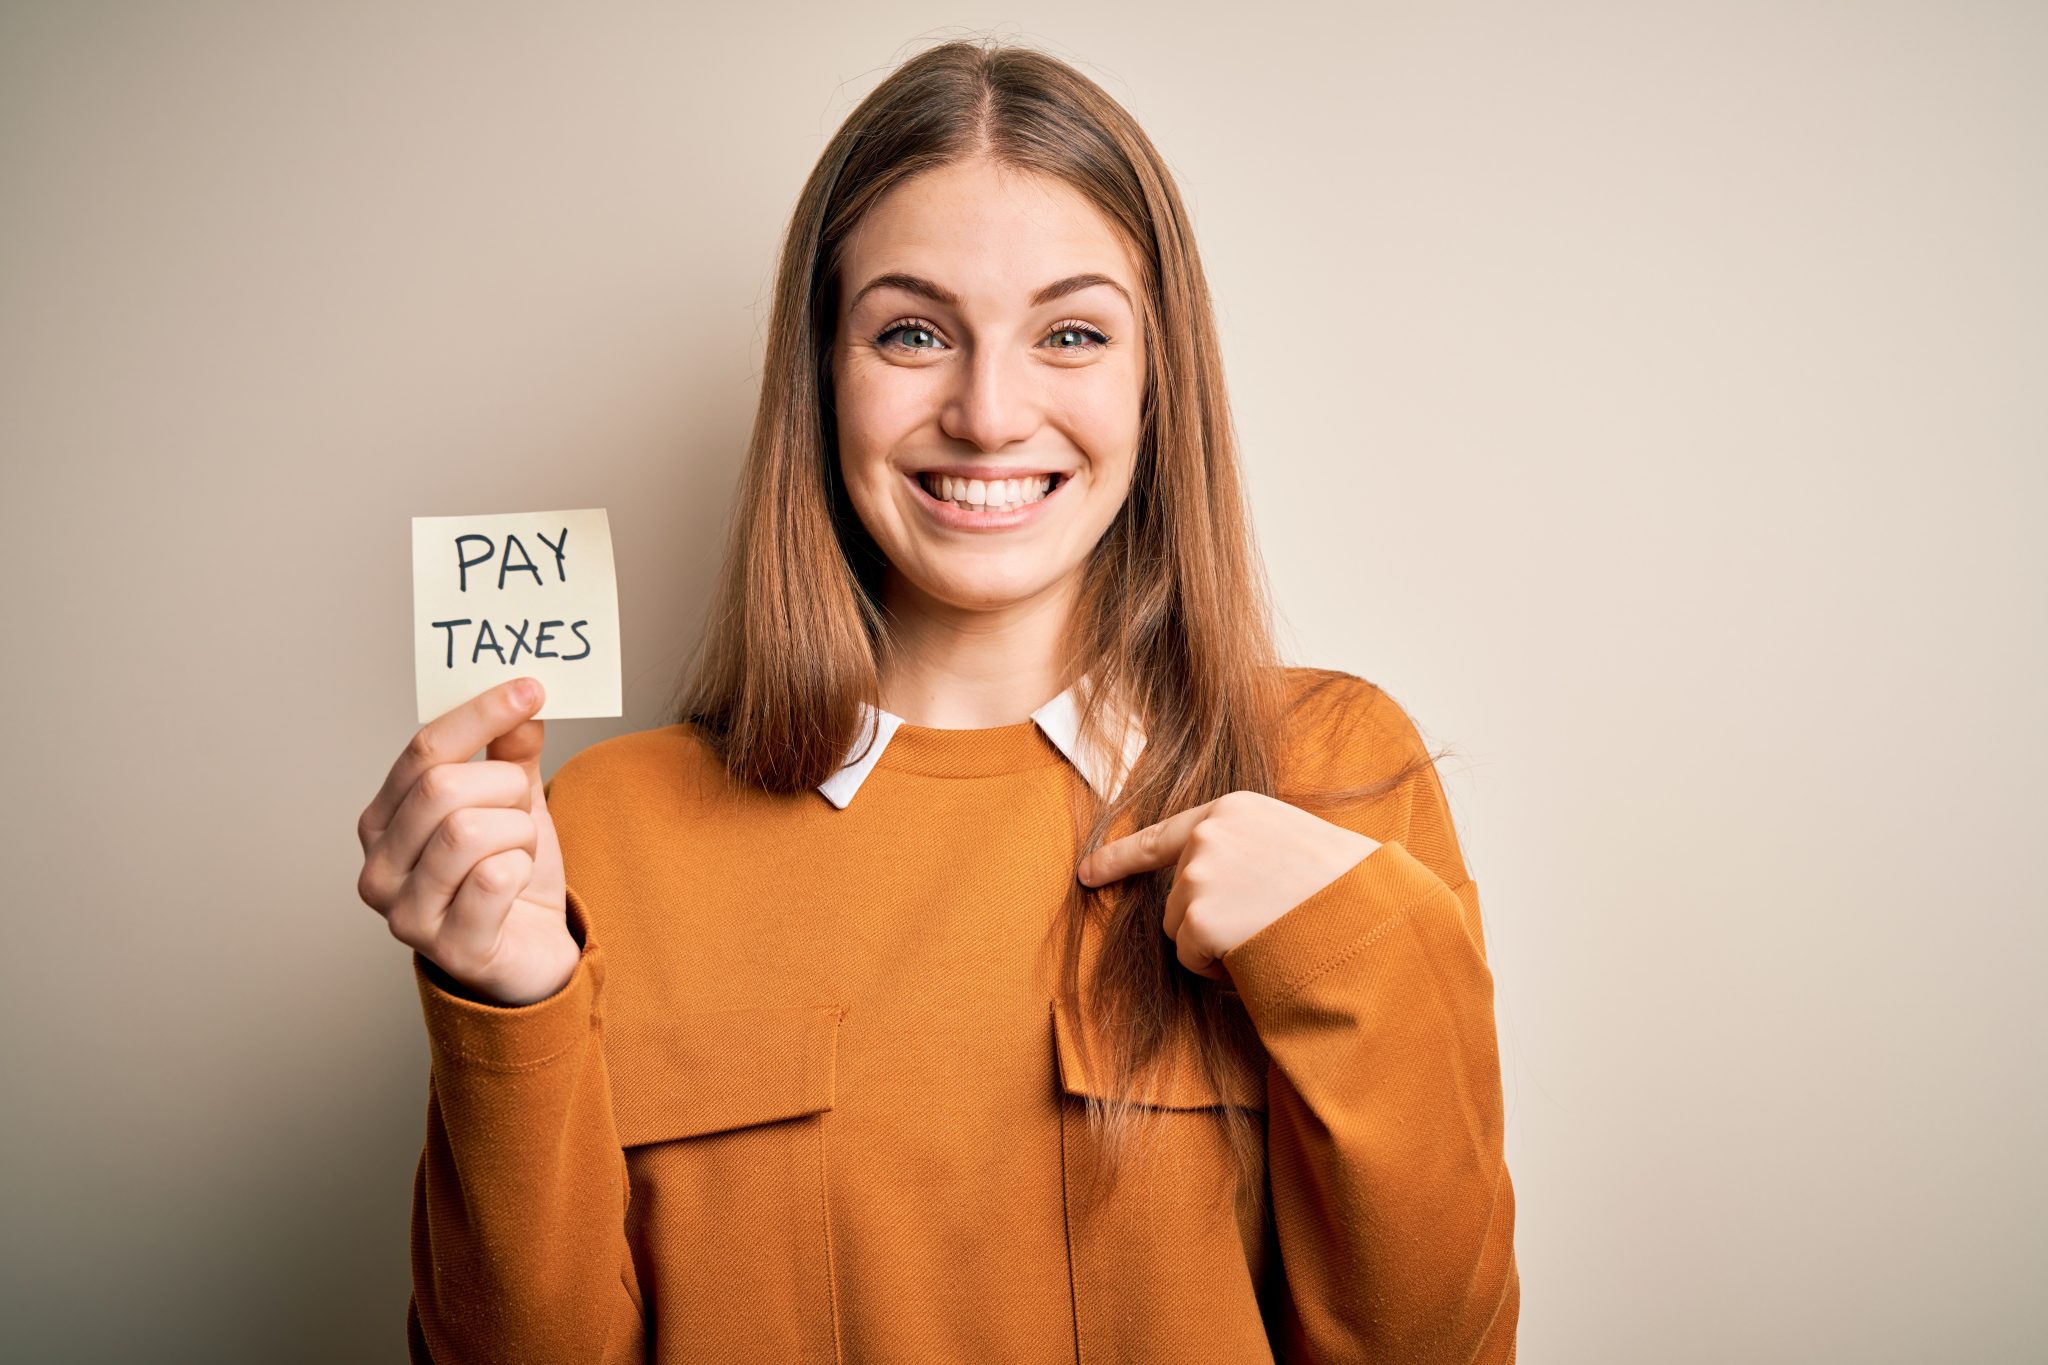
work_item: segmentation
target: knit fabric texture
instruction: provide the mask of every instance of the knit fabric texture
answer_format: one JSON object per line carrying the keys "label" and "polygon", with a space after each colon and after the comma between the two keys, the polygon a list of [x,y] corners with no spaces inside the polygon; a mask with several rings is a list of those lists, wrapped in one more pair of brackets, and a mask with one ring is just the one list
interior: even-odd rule
{"label": "knit fabric texture", "polygon": [[[414,1365],[680,1365],[684,1362],[1359,1363],[1513,1362],[1520,1299],[1493,1002],[1478,900],[1433,766],[1379,800],[1321,814],[1381,846],[1225,955],[1229,998],[1247,1014],[1264,1053],[1212,1083],[1170,1044],[1159,1083],[1139,1093],[1157,1121],[1105,1200],[1094,1200],[1088,1096],[1106,1096],[1090,1010],[1058,989],[1052,926],[1076,867],[1075,803],[1094,799],[1064,755],[1029,721],[976,731],[902,725],[846,809],[814,790],[783,797],[736,786],[690,724],[624,734],[573,755],[546,787],[569,878],[568,918],[583,954],[568,984],[543,1002],[508,1008],[470,998],[421,954],[413,960],[431,1054],[426,1139],[414,1184],[408,1340]],[[1284,760],[1291,779],[1346,786],[1387,776],[1424,751],[1415,725],[1380,687],[1339,673],[1291,730]],[[1266,1218],[1240,1222],[1223,1125],[1226,1106],[1251,1112],[1266,1131]],[[1328,670],[1286,669],[1290,687],[1333,679]]]}

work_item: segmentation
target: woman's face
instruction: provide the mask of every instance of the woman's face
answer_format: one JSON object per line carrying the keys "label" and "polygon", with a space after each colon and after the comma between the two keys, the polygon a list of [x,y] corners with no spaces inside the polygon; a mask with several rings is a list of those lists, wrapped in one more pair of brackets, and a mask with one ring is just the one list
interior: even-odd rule
{"label": "woman's face", "polygon": [[860,518],[890,564],[888,595],[895,610],[985,610],[1029,603],[1067,590],[1126,498],[1139,441],[1145,365],[1137,313],[1138,277],[1121,239],[1092,203],[1061,182],[975,160],[921,173],[879,199],[848,241],[831,362],[841,473]]}

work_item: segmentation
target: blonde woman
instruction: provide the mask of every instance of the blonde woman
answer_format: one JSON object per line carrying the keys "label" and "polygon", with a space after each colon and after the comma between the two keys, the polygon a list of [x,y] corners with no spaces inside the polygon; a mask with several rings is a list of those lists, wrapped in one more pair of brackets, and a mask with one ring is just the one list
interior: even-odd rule
{"label": "blonde woman", "polygon": [[1403,708],[1369,681],[1278,661],[1244,502],[1208,292],[1180,197],[1156,150],[1123,108],[1071,66],[1025,48],[950,42],[903,64],[849,116],[807,181],[784,242],[758,413],[712,614],[671,724],[592,745],[542,784],[538,683],[506,683],[421,728],[362,817],[362,894],[414,954],[432,1057],[427,1137],[415,1188],[410,1351],[415,1362],[1511,1362],[1520,1301],[1492,1002],[1479,906],[1431,759]]}

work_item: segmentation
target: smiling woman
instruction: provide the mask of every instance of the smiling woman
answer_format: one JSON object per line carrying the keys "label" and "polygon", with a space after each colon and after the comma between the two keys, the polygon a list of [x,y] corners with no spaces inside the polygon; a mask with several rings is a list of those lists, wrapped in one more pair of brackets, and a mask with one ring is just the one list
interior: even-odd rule
{"label": "smiling woman", "polygon": [[1430,758],[1405,711],[1367,680],[1280,661],[1244,502],[1209,296],[1179,191],[1131,115],[1074,68],[1030,49],[948,42],[906,63],[857,107],[817,162],[785,238],[756,421],[709,623],[671,724],[592,745],[541,783],[539,697],[499,687],[422,729],[363,818],[364,893],[412,946],[433,1058],[427,1140],[415,1189],[411,1346],[415,1361],[1513,1361],[1520,1292],[1481,906]]}

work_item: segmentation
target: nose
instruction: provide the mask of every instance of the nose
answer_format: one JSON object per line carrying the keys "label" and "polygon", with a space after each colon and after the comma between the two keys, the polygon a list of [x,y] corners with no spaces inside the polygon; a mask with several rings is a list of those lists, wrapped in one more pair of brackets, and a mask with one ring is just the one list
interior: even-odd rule
{"label": "nose", "polygon": [[941,415],[941,428],[949,437],[971,442],[981,450],[994,452],[1034,435],[1042,419],[1027,360],[1005,352],[1002,348],[978,347],[970,353],[966,364],[956,367],[957,380],[952,392],[947,395]]}

